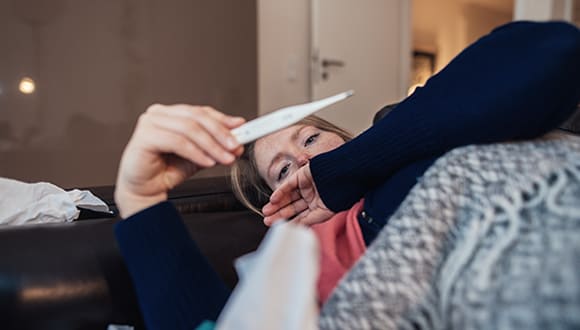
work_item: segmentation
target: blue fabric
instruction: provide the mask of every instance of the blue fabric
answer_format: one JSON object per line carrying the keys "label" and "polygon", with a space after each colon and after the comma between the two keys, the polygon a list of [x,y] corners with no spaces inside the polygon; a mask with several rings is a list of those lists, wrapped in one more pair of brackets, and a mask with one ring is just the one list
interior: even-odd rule
{"label": "blue fabric", "polygon": [[[572,25],[559,22],[542,23],[514,22],[501,27],[464,50],[445,68],[427,82],[425,86],[399,104],[392,112],[359,136],[341,147],[312,159],[310,163],[312,174],[321,198],[331,210],[338,212],[349,208],[362,197],[372,198],[372,207],[367,211],[374,218],[388,217],[394,210],[392,198],[400,203],[415,181],[429,166],[408,171],[403,169],[411,164],[438,156],[458,146],[531,138],[538,136],[556,127],[572,113],[580,98],[580,31]],[[396,179],[390,179],[402,170]]]}
{"label": "blue fabric", "polygon": [[229,295],[229,290],[213,270],[190,236],[177,211],[171,203],[163,202],[140,212],[115,225],[115,232],[119,248],[124,259],[134,284],[142,314],[148,329],[194,329],[205,320],[216,320]]}
{"label": "blue fabric", "polygon": [[437,157],[433,157],[415,162],[405,167],[390,177],[381,185],[367,194],[366,193],[363,209],[367,216],[363,217],[359,216],[359,223],[363,238],[367,246],[375,239],[378,234],[387,223],[389,218],[395,211],[406,196],[408,191],[414,186],[417,181],[423,174],[433,163]]}

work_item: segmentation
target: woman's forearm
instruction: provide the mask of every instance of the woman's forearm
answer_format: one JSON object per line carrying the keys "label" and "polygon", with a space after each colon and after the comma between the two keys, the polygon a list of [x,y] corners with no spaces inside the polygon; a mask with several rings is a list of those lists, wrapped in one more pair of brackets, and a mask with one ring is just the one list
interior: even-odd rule
{"label": "woman's forearm", "polygon": [[313,177],[321,197],[326,205],[333,211],[343,210],[351,206],[368,191],[380,184],[397,170],[414,161],[439,155],[455,147],[470,144],[495,142],[536,137],[554,128],[569,116],[575,108],[580,98],[580,31],[574,26],[563,23],[544,23],[516,22],[501,27],[476,42],[461,53],[440,72],[429,80],[425,86],[403,101],[389,115],[359,136],[340,148],[312,159],[310,165]]}
{"label": "woman's forearm", "polygon": [[126,220],[118,222],[114,228],[119,248],[132,279],[143,316],[148,329],[193,329],[204,320],[216,320],[229,295],[229,291],[191,238],[176,209],[168,202],[163,202],[135,214]]}

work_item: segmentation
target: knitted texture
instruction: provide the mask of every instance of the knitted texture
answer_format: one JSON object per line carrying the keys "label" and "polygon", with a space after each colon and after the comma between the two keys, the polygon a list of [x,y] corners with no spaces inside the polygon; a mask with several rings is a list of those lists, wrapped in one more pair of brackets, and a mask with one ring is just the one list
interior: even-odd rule
{"label": "knitted texture", "polygon": [[319,324],[322,329],[561,329],[580,328],[580,195],[580,137],[558,135],[544,137],[534,141],[463,147],[450,152],[436,161],[415,186],[363,257],[340,283],[322,309]]}

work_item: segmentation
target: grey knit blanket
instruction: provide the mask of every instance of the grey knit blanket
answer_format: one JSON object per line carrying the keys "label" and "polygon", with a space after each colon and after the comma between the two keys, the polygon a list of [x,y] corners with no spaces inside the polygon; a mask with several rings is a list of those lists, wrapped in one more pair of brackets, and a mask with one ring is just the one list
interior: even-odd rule
{"label": "grey knit blanket", "polygon": [[439,159],[418,182],[363,257],[341,282],[321,311],[319,325],[323,329],[580,329],[580,137],[558,135],[544,137],[534,141],[465,147],[454,150]]}

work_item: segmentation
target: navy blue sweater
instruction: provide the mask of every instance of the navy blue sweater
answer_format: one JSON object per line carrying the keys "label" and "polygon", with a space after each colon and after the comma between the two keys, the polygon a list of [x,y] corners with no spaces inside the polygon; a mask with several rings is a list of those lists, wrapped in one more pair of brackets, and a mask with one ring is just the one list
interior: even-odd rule
{"label": "navy blue sweater", "polygon": [[[432,161],[445,152],[457,146],[535,137],[555,127],[572,113],[580,98],[580,31],[571,25],[560,23],[512,23],[496,30],[465,50],[421,89],[405,100],[389,115],[359,136],[340,148],[312,159],[310,165],[319,193],[328,207],[335,211],[346,210],[362,197],[365,197],[365,209],[372,217],[384,219],[391,214]],[[118,244],[133,280],[142,312],[148,329],[193,329],[204,319],[215,320],[228,296],[227,290],[189,236],[175,209],[167,201],[144,210],[117,224],[115,230]]]}
{"label": "navy blue sweater", "polygon": [[516,22],[498,28],[463,51],[420,89],[401,103],[383,119],[348,143],[337,149],[312,159],[310,163],[311,171],[321,198],[330,209],[337,212],[350,208],[360,198],[365,197],[365,211],[376,222],[383,223],[394,211],[417,180],[437,157],[457,146],[530,138],[536,137],[556,127],[572,113],[580,99],[580,31],[575,27],[565,23],[544,23]]}

